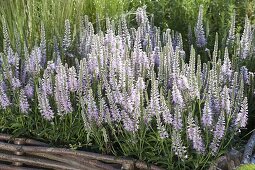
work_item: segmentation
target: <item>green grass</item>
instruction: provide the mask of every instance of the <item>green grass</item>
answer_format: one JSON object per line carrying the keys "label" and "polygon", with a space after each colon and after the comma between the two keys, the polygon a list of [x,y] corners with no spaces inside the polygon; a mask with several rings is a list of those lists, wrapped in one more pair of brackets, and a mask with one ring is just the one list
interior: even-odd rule
{"label": "green grass", "polygon": [[[199,6],[201,3],[204,7],[205,25],[206,25],[207,33],[219,32],[220,41],[226,35],[230,22],[231,15],[234,9],[236,10],[237,17],[237,30],[241,31],[240,25],[243,25],[245,15],[247,14],[254,24],[255,22],[255,15],[254,11],[255,7],[255,0],[160,0],[156,1],[152,0],[72,0],[1,0],[0,15],[6,19],[11,40],[17,40],[20,35],[21,45],[25,42],[31,46],[39,41],[41,23],[44,23],[46,32],[46,38],[51,38],[55,35],[62,38],[64,31],[63,27],[65,19],[69,19],[73,26],[71,29],[74,30],[74,35],[79,26],[80,18],[85,15],[89,16],[90,21],[95,24],[99,20],[103,28],[106,15],[107,16],[114,20],[123,13],[129,14],[133,14],[136,9],[141,6],[146,5],[148,14],[154,14],[154,23],[162,29],[170,28],[179,32],[184,36],[184,40],[187,40],[188,30],[189,24],[193,30],[197,18]],[[214,41],[214,35],[210,34],[209,41],[209,47],[213,47]],[[134,19],[134,14],[129,17],[130,24],[132,24]],[[2,48],[2,41],[0,41],[0,51]],[[0,39],[3,39],[2,35],[0,35]]]}
{"label": "green grass", "polygon": [[[99,21],[107,16],[113,19],[120,15],[120,14],[124,12],[125,1],[121,0],[111,0],[110,4],[107,0],[3,0],[1,2],[0,11],[1,19],[5,18],[8,28],[11,40],[15,40],[19,35],[22,45],[25,41],[30,47],[34,44],[39,42],[40,34],[40,29],[41,23],[44,23],[46,32],[46,37],[51,39],[54,35],[57,37],[62,37],[64,32],[63,26],[66,19],[69,19],[73,27],[71,28],[75,33],[79,25],[80,18],[84,16],[84,15],[88,15],[91,21],[95,23],[98,15]],[[1,40],[0,45],[0,49],[2,49],[3,44]],[[0,39],[3,39],[2,34]],[[17,33],[15,36],[15,31]],[[12,44],[13,46],[16,44]]]}
{"label": "green grass", "polygon": [[238,170],[254,170],[255,169],[255,165],[253,164],[247,164],[245,165],[241,165],[241,166],[236,169]]}

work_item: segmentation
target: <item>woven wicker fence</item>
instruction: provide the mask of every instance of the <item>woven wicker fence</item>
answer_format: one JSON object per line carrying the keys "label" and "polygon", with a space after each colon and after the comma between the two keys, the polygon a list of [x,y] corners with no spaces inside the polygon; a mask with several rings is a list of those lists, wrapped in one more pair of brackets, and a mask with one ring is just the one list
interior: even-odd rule
{"label": "woven wicker fence", "polygon": [[100,154],[82,151],[70,150],[72,149],[58,148],[50,147],[46,144],[35,140],[23,138],[13,138],[12,136],[4,134],[0,134],[0,170],[32,170],[42,169],[75,170],[133,170],[137,169],[138,170],[147,169],[156,170],[160,170],[162,169],[154,165],[150,166],[143,162],[132,159],[117,158],[113,156],[109,156]]}

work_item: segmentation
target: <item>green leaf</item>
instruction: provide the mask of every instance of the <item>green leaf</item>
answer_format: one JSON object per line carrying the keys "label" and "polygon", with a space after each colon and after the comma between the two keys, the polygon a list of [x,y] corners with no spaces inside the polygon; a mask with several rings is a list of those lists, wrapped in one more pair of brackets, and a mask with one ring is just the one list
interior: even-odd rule
{"label": "green leaf", "polygon": [[242,165],[237,168],[237,170],[255,170],[255,164],[244,164],[246,165]]}

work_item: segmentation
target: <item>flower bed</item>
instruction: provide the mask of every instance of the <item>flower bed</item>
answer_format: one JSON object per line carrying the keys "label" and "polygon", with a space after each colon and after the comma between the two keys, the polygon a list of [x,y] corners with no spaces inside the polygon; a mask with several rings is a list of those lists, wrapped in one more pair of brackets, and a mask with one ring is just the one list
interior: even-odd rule
{"label": "flower bed", "polygon": [[[212,57],[209,49],[205,49],[206,39],[203,23],[201,6],[195,30],[196,43],[190,47],[190,54],[184,51],[181,34],[168,29],[162,32],[149,21],[144,8],[139,8],[136,14],[137,28],[128,29],[125,17],[121,17],[117,27],[108,18],[106,22],[107,32],[100,31],[95,33],[92,23],[85,17],[81,22],[79,32],[72,34],[70,20],[65,20],[65,34],[60,43],[57,38],[47,40],[54,43],[53,53],[49,55],[51,48],[47,48],[47,41],[43,24],[41,28],[40,46],[26,47],[22,50],[14,50],[9,39],[8,30],[4,24],[4,50],[1,54],[1,65],[0,86],[1,125],[6,132],[30,135],[58,142],[67,139],[88,149],[99,151],[104,153],[132,157],[170,169],[206,169],[213,160],[222,155],[233,145],[241,129],[246,127],[248,118],[248,99],[246,95],[247,86],[253,81],[254,75],[243,66],[240,72],[240,61],[254,55],[251,49],[254,45],[252,34],[254,31],[246,17],[245,31],[241,39],[235,38],[234,23],[230,29],[223,52],[218,46],[218,37],[217,32]],[[212,60],[203,64],[204,59],[196,53],[201,51]],[[4,144],[11,148],[15,146]],[[238,48],[234,47],[239,44]]]}

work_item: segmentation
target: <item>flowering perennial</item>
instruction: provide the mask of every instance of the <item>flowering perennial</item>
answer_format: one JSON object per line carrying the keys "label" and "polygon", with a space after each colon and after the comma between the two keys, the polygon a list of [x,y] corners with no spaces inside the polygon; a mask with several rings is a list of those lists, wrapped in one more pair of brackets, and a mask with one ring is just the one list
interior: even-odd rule
{"label": "flowering perennial", "polygon": [[[189,157],[192,149],[196,154],[204,155],[210,152],[216,156],[226,136],[235,135],[239,129],[246,127],[248,115],[248,101],[244,94],[244,83],[249,83],[248,70],[243,66],[240,70],[234,70],[231,64],[230,55],[226,46],[222,62],[219,52],[217,35],[213,55],[212,62],[201,63],[201,58],[191,45],[189,63],[185,63],[185,53],[183,49],[182,38],[180,34],[168,29],[164,33],[150,23],[146,14],[145,8],[138,8],[136,17],[138,28],[128,29],[125,17],[121,17],[118,29],[108,18],[106,22],[107,29],[105,34],[101,31],[95,33],[92,25],[85,16],[82,22],[76,43],[78,43],[77,48],[72,49],[70,22],[66,19],[65,26],[65,33],[61,47],[55,38],[54,43],[54,58],[48,57],[44,26],[41,27],[41,40],[40,47],[34,46],[30,52],[25,46],[24,50],[25,56],[21,57],[12,48],[9,42],[8,32],[4,24],[4,30],[5,51],[0,54],[2,63],[0,67],[0,109],[4,111],[19,105],[20,113],[33,114],[35,102],[42,117],[49,121],[56,117],[63,117],[74,112],[82,115],[85,130],[89,132],[94,128],[99,129],[113,128],[107,133],[111,136],[123,135],[124,132],[133,137],[134,141],[138,140],[142,130],[156,133],[160,141],[167,141],[169,146],[177,158],[185,159]],[[240,51],[239,55],[242,60],[248,57],[251,44],[251,25],[246,17],[245,30],[241,38]],[[206,43],[202,18],[203,13],[201,5],[195,31],[197,47],[204,47]],[[228,43],[234,43],[234,20],[230,29]],[[242,105],[236,104],[242,100]],[[15,93],[19,96],[18,102]],[[191,142],[190,146],[187,141]]]}

